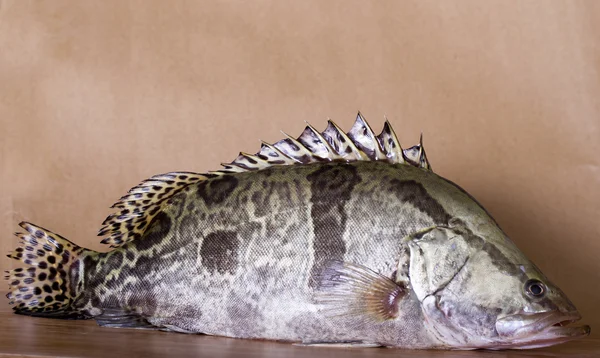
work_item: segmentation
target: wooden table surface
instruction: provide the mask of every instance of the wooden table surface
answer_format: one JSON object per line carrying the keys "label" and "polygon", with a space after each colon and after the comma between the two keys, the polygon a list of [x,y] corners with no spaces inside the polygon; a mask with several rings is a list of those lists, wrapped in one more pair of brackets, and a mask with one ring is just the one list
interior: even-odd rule
{"label": "wooden table surface", "polygon": [[98,327],[94,320],[80,321],[73,321],[27,317],[13,314],[7,304],[0,304],[0,357],[47,357],[51,356],[72,357],[150,357],[155,356],[196,357],[306,357],[314,358],[325,357],[406,357],[411,356],[468,357],[485,356],[490,358],[503,357],[549,357],[560,356],[583,357],[600,357],[600,340],[590,338],[549,348],[523,351],[502,351],[498,352],[478,351],[411,351],[395,349],[373,348],[356,349],[309,347],[300,347],[282,343],[253,341],[196,335],[139,330],[106,328]]}

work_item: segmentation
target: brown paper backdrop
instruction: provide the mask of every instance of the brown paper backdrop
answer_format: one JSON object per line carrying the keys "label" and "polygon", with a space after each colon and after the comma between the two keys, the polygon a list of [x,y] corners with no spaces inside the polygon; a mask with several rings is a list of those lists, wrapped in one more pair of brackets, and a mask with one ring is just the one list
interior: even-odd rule
{"label": "brown paper backdrop", "polygon": [[[111,204],[131,187],[152,174],[173,170],[207,171],[235,157],[239,150],[256,152],[260,138],[271,142],[281,138],[280,129],[299,135],[306,119],[321,129],[329,116],[348,129],[359,108],[378,130],[387,114],[405,146],[415,144],[422,130],[429,156],[436,172],[462,185],[483,203],[522,250],[573,299],[588,322],[600,329],[600,242],[600,158],[600,39],[600,2],[596,1],[376,1],[172,1],[48,1],[0,1],[0,214],[0,252],[11,250],[17,242],[11,235],[20,220],[28,219],[92,249],[101,248],[95,235]],[[3,257],[0,262],[2,270],[16,265]]]}

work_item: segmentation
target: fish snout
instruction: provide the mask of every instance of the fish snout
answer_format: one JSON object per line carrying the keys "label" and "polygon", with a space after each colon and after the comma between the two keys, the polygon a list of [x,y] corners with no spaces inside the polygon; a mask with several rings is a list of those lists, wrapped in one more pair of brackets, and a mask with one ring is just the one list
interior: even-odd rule
{"label": "fish snout", "polygon": [[556,337],[576,337],[589,335],[591,328],[587,326],[572,327],[567,325],[578,321],[582,318],[578,311],[565,312],[555,311],[545,312],[529,314],[517,314],[511,315],[501,318],[496,321],[496,329],[500,337],[515,339],[544,334]]}

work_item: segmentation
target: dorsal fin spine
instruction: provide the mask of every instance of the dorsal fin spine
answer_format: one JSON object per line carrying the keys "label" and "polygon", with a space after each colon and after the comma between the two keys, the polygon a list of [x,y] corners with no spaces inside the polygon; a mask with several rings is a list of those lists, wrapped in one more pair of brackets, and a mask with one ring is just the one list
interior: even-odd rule
{"label": "dorsal fin spine", "polygon": [[[299,162],[295,159],[289,156],[274,146],[274,145],[261,140],[262,145],[266,147],[272,151],[277,155],[277,158],[281,158],[282,161],[287,162],[297,163]],[[262,153],[262,149],[261,147],[261,151]]]}
{"label": "dorsal fin spine", "polygon": [[381,133],[377,138],[387,157],[390,162],[393,163],[405,164],[406,160],[404,152],[392,127],[388,120],[386,119]]}
{"label": "dorsal fin spine", "polygon": [[[362,152],[358,149],[354,143],[342,129],[333,121],[329,118],[327,128],[323,132],[323,137],[327,136],[332,142],[328,141],[333,148],[333,143],[337,143],[339,148],[336,151],[341,157],[347,160],[363,160],[366,158]],[[330,126],[338,138],[333,138],[328,134],[328,130]],[[350,150],[349,152],[345,151],[349,148]]]}
{"label": "dorsal fin spine", "polygon": [[427,159],[426,153],[425,150],[423,143],[423,134],[422,132],[420,136],[419,147],[419,166],[424,169],[431,170],[431,166]]}

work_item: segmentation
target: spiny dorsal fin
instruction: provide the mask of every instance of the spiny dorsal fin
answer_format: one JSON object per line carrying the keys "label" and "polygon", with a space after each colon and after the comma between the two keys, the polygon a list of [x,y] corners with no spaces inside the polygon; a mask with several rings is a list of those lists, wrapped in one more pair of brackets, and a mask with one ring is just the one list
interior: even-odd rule
{"label": "spiny dorsal fin", "polygon": [[408,164],[428,170],[432,170],[422,144],[422,135],[420,144],[407,149],[403,150],[393,129],[387,119],[382,132],[376,136],[368,123],[359,111],[354,124],[348,133],[344,133],[333,121],[329,120],[326,129],[321,133],[309,124],[297,139],[284,133],[285,138],[271,145],[263,142],[260,152],[254,155],[245,154],[241,153],[233,162],[222,165],[226,168],[216,172],[218,173],[228,173],[262,169],[269,166],[278,165],[307,164],[317,162],[340,160],[349,162],[356,161],[386,161],[390,163]]}
{"label": "spiny dorsal fin", "polygon": [[384,161],[394,164],[405,164],[431,170],[421,141],[419,145],[403,150],[393,129],[387,119],[381,133],[376,135],[362,115],[358,113],[356,120],[350,131],[346,134],[330,119],[324,132],[320,132],[309,124],[298,138],[285,134],[285,138],[273,144],[262,142],[260,151],[254,155],[242,152],[230,163],[222,163],[222,169],[205,174],[186,172],[175,172],[157,175],[144,181],[132,189],[111,207],[120,209],[106,218],[98,235],[106,236],[101,242],[115,247],[120,246],[142,235],[151,221],[169,202],[174,195],[192,184],[217,176],[264,169],[272,166],[304,164],[332,161]]}

